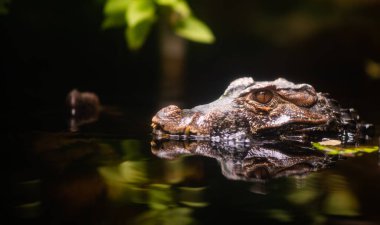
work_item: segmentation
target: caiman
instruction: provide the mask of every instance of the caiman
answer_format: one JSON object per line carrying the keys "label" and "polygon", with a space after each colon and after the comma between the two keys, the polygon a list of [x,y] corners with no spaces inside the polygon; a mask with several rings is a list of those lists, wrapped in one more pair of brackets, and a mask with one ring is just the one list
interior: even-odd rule
{"label": "caiman", "polygon": [[337,139],[345,143],[352,143],[363,137],[363,131],[371,130],[374,126],[360,122],[356,110],[341,108],[337,102],[325,93],[317,92],[310,84],[296,84],[281,78],[271,81],[256,81],[249,77],[243,77],[232,82],[227,88],[220,98],[208,104],[197,106],[191,109],[182,109],[175,105],[170,105],[159,110],[152,120],[153,134],[158,139],[200,140],[245,142],[265,138],[299,142],[314,141],[319,141],[325,138]]}
{"label": "caiman", "polygon": [[285,145],[281,143],[266,141],[258,143],[247,143],[231,145],[223,142],[218,143],[207,141],[188,142],[178,141],[151,141],[151,147],[152,153],[161,158],[170,159],[174,159],[190,155],[195,155],[213,158],[217,160],[221,167],[222,174],[229,179],[235,180],[260,181],[293,175],[305,176],[312,172],[320,170],[333,165],[336,161],[336,157],[331,157],[325,154],[321,151],[307,151],[304,146],[290,145]]}

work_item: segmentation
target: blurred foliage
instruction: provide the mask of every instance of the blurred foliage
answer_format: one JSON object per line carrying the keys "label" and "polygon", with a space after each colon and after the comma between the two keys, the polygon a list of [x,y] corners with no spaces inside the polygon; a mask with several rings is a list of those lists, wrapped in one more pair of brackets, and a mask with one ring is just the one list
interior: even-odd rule
{"label": "blurred foliage", "polygon": [[[70,172],[77,173],[85,168],[89,168],[99,174],[101,182],[92,182],[81,176],[76,179],[72,179],[55,189],[53,193],[66,193],[61,201],[67,203],[70,209],[80,210],[74,207],[83,206],[82,202],[88,202],[88,196],[97,196],[98,192],[94,194],[93,190],[106,190],[108,199],[115,205],[143,205],[145,209],[130,220],[136,224],[162,224],[166,225],[177,224],[195,224],[195,220],[192,216],[193,209],[207,206],[203,196],[205,191],[205,187],[188,187],[181,184],[189,172],[181,160],[155,162],[149,159],[143,151],[142,142],[132,139],[108,139],[86,138],[70,133],[61,133],[59,134],[36,134],[33,146],[34,152],[38,154],[48,166],[49,170],[59,167],[59,174]],[[16,206],[17,214],[25,216],[32,216],[40,211],[40,201]],[[89,192],[88,185],[93,185]],[[173,180],[173,171],[176,175]],[[157,174],[155,170],[160,170]],[[85,193],[81,193],[84,189]]]}
{"label": "blurred foliage", "polygon": [[128,45],[131,50],[137,50],[143,45],[152,27],[158,20],[162,20],[169,25],[176,34],[186,39],[197,42],[204,43],[213,43],[215,39],[213,34],[206,24],[205,24],[194,16],[189,6],[185,0],[107,0],[104,9],[104,13],[105,17],[102,26],[104,28],[109,28],[126,26],[125,33],[125,37]]}
{"label": "blurred foliage", "polygon": [[[258,7],[254,9],[251,17],[252,21],[252,30],[255,34],[273,42],[275,44],[282,46],[295,43],[296,44],[303,40],[314,36],[322,31],[333,29],[340,27],[360,27],[362,31],[365,29],[370,29],[365,32],[372,31],[371,35],[377,35],[377,29],[372,29],[378,26],[378,12],[373,12],[376,6],[380,3],[375,0],[364,1],[360,0],[324,0],[292,1],[286,1],[280,2],[271,0],[269,1],[259,1]],[[371,12],[375,15],[370,16]]]}
{"label": "blurred foliage", "polygon": [[[163,224],[167,225],[176,224],[195,224],[199,211],[209,212],[221,206],[245,211],[255,216],[261,215],[282,223],[294,223],[300,219],[311,221],[303,224],[321,224],[328,219],[330,215],[337,216],[350,217],[359,215],[362,206],[361,200],[355,193],[350,178],[337,174],[332,169],[306,176],[284,178],[273,180],[265,184],[269,191],[267,195],[250,193],[246,191],[255,183],[230,181],[226,183],[211,183],[217,180],[210,180],[207,187],[191,179],[186,178],[202,173],[191,169],[196,161],[185,161],[191,157],[183,157],[179,160],[163,160],[156,158],[151,158],[141,141],[129,139],[99,139],[78,137],[72,134],[43,135],[34,146],[35,152],[56,163],[63,161],[70,168],[62,172],[73,174],[80,173],[84,167],[92,169],[100,174],[99,182],[92,182],[87,172],[79,177],[70,177],[70,182],[62,182],[53,192],[65,191],[71,195],[66,195],[59,201],[71,202],[70,207],[86,201],[92,206],[94,202],[89,200],[106,193],[110,205],[123,210],[123,215],[127,215],[130,222],[134,224]],[[23,205],[17,210],[32,209],[39,210],[39,203],[32,205]],[[131,216],[125,213],[124,206],[141,210]],[[98,191],[93,193],[93,198],[86,198],[86,193],[90,193],[89,189]],[[59,180],[67,178],[60,173]],[[224,215],[217,214],[222,221]],[[217,179],[214,175],[206,178]],[[83,208],[78,207],[78,211],[83,212]],[[175,173],[174,177],[166,174]]]}
{"label": "blurred foliage", "polygon": [[123,160],[136,160],[141,159],[144,157],[141,153],[140,148],[141,150],[141,145],[140,141],[131,139],[125,139],[127,140],[122,140],[120,143],[121,149],[121,153],[123,157]]}
{"label": "blurred foliage", "polygon": [[148,175],[148,169],[149,165],[143,161],[125,161],[117,165],[100,167],[98,170],[108,185],[108,197],[117,202],[129,202],[143,204],[147,204],[151,209],[158,210],[164,210],[181,206],[186,206],[194,208],[204,207],[208,204],[203,200],[202,195],[205,189],[204,187],[192,187],[176,186],[174,189],[174,184],[169,184],[159,178],[154,178]]}
{"label": "blurred foliage", "polygon": [[[301,207],[306,210],[305,213],[309,213],[314,222],[311,224],[325,224],[328,217],[330,215],[346,217],[357,216],[360,212],[360,204],[359,200],[353,191],[346,177],[338,174],[331,173],[327,171],[321,174],[314,174],[304,178],[305,186],[301,188],[297,188],[290,190],[286,197],[290,205]],[[280,221],[287,222],[292,218],[290,213],[282,209],[277,209],[273,210],[269,210],[269,215],[273,218],[275,218]],[[292,214],[296,217],[298,215]]]}
{"label": "blurred foliage", "polygon": [[[133,140],[125,140],[121,142],[122,149],[122,157],[123,161],[114,165],[104,166],[97,168],[107,185],[107,193],[108,197],[111,201],[123,204],[124,203],[140,204],[148,206],[148,210],[144,211],[136,216],[133,220],[133,224],[141,224],[145,225],[156,224],[168,225],[181,224],[188,225],[196,222],[192,215],[194,208],[204,207],[208,205],[203,199],[204,187],[190,187],[182,186],[180,182],[184,180],[185,173],[184,173],[182,161],[178,160],[173,164],[172,161],[160,161],[163,165],[158,165],[154,162],[150,161],[149,163],[141,152],[142,148],[140,142]],[[171,174],[174,170],[176,173],[176,179],[166,179],[167,173]],[[156,177],[152,172],[159,168],[164,168]]]}
{"label": "blurred foliage", "polygon": [[370,153],[375,152],[379,150],[379,146],[337,146],[321,145],[320,143],[316,143],[312,142],[312,146],[318,150],[324,151],[325,152],[330,155],[337,155],[350,156],[354,156],[359,155],[365,153]]}
{"label": "blurred foliage", "polygon": [[299,190],[290,194],[287,196],[288,200],[294,204],[299,205],[304,205],[309,204],[309,203],[314,201],[318,198],[319,194],[316,190],[309,188],[305,188],[300,190]]}
{"label": "blurred foliage", "polygon": [[149,190],[148,189],[149,200],[148,205],[149,203],[150,208],[158,210],[164,210],[175,206],[175,203],[171,192],[170,185],[166,184],[151,184]]}
{"label": "blurred foliage", "polygon": [[4,15],[8,13],[9,12],[8,7],[8,6],[11,1],[12,0],[0,0],[0,15]]}
{"label": "blurred foliage", "polygon": [[359,214],[359,205],[358,201],[353,194],[349,191],[343,189],[341,190],[332,192],[325,201],[324,209],[327,213],[331,215],[348,216],[358,216]]}
{"label": "blurred foliage", "polygon": [[290,213],[288,211],[281,209],[270,209],[272,210],[268,210],[269,217],[285,223],[289,223],[293,220]]}
{"label": "blurred foliage", "polygon": [[347,216],[355,216],[359,215],[360,205],[356,197],[349,188],[350,186],[347,181],[345,177],[338,175],[331,175],[326,178],[326,182],[330,182],[328,193],[330,193],[326,197],[322,206],[324,211],[325,212],[330,215]]}
{"label": "blurred foliage", "polygon": [[175,208],[167,210],[150,210],[138,216],[135,220],[135,224],[150,225],[185,225],[196,224],[196,222],[192,216],[191,213],[192,213],[192,209],[183,207],[177,207],[179,208]]}
{"label": "blurred foliage", "polygon": [[374,79],[380,79],[380,63],[372,60],[368,60],[365,66],[366,74],[367,72],[368,76]]}
{"label": "blurred foliage", "polygon": [[[186,175],[187,170],[183,169],[184,166],[181,160],[169,161],[160,161],[163,165],[159,166],[153,162],[148,163],[147,160],[141,152],[142,147],[139,141],[132,140],[124,140],[121,142],[122,152],[121,158],[123,161],[116,164],[103,166],[99,167],[98,170],[107,184],[108,188],[108,197],[115,202],[124,202],[147,205],[152,211],[147,212],[141,219],[148,223],[150,217],[158,213],[160,217],[176,209],[185,209],[184,207],[196,208],[208,206],[203,197],[204,187],[188,187],[180,185]],[[156,168],[164,168],[157,177],[150,172],[158,170]],[[172,177],[173,170],[175,173],[175,180]],[[168,211],[167,213],[157,212],[155,211]]]}
{"label": "blurred foliage", "polygon": [[15,206],[15,210],[18,215],[23,218],[36,218],[40,216],[41,216],[42,210],[42,206],[41,201],[38,201],[30,203],[26,203],[19,205]]}
{"label": "blurred foliage", "polygon": [[180,190],[179,195],[180,202],[184,205],[191,207],[198,208],[205,207],[209,204],[203,200],[203,194],[202,196],[203,190],[204,192],[206,188],[204,187],[180,187],[179,190]]}

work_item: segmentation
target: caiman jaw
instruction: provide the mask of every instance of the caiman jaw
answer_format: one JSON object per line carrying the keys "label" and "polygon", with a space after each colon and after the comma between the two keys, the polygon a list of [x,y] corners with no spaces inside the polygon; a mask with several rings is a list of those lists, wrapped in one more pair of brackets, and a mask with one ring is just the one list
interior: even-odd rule
{"label": "caiman jaw", "polygon": [[153,129],[152,133],[156,135],[159,135],[164,138],[166,137],[175,136],[181,136],[185,137],[194,136],[197,134],[192,133],[191,130],[190,126],[184,126],[186,127],[182,130],[177,131],[179,132],[174,132],[168,131],[164,129],[158,124],[153,122],[151,125],[151,126]]}
{"label": "caiman jaw", "polygon": [[189,109],[182,109],[174,105],[170,105],[159,110],[152,119],[153,134],[156,138],[161,139],[193,140],[208,139],[212,141],[240,141],[269,138],[274,139],[284,137],[291,140],[305,137],[309,138],[334,137],[350,141],[358,134],[359,130],[372,130],[370,125],[361,126],[353,110],[342,110],[339,105],[325,94],[315,91],[313,87],[307,84],[295,84],[282,78],[272,81],[255,81],[251,78],[244,77],[232,82],[221,97],[212,102]]}
{"label": "caiman jaw", "polygon": [[199,117],[199,113],[195,112],[196,113],[189,113],[185,110],[183,110],[176,106],[172,105],[160,110],[152,119],[151,127],[153,128],[153,134],[160,137],[162,139],[167,138],[171,139],[181,137],[181,139],[190,139],[190,137],[199,136],[208,136],[206,135],[200,135],[197,126],[197,121]]}

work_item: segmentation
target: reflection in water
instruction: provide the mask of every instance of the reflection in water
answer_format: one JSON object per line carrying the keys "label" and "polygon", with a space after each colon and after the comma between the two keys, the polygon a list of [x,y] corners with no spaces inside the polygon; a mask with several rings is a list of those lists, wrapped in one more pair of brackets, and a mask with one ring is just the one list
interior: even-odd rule
{"label": "reflection in water", "polygon": [[[108,126],[115,128],[112,123],[117,120],[118,127],[123,127],[119,124],[125,119],[128,119],[121,108],[115,106],[105,105],[101,103],[97,94],[92,92],[81,92],[75,89],[67,93],[66,101],[68,121],[68,130],[71,132],[77,132],[81,129],[82,132],[84,127],[87,131],[89,127],[100,126],[95,124],[103,123],[105,127],[102,128],[100,133],[106,134],[107,132],[104,128]],[[115,132],[114,128],[111,132]]]}
{"label": "reflection in water", "polygon": [[[98,167],[98,170],[107,185],[107,196],[110,201],[120,204],[129,204],[146,205],[148,209],[137,215],[131,221],[132,224],[181,224],[186,225],[195,223],[195,218],[192,216],[194,209],[206,207],[208,204],[203,198],[206,187],[197,185],[185,186],[186,180],[196,175],[191,173],[192,169],[183,169],[183,165],[180,161],[165,162],[163,161],[159,164],[152,163],[148,164],[147,158],[142,155],[138,145],[132,140],[124,140],[125,154],[122,161],[116,164]],[[157,174],[157,168],[163,169]]]}
{"label": "reflection in water", "polygon": [[41,180],[37,178],[32,179],[28,178],[30,179],[26,179],[15,181],[11,184],[12,186],[12,194],[11,192],[12,197],[16,201],[12,201],[11,205],[12,209],[12,213],[17,216],[23,218],[34,218],[38,217],[42,214],[41,195]]}
{"label": "reflection in water", "polygon": [[[43,224],[151,224],[245,224],[249,221],[261,224],[315,224],[351,222],[358,222],[372,224],[367,221],[380,221],[376,209],[372,203],[377,201],[379,188],[370,182],[379,179],[376,154],[336,161],[336,156],[327,156],[322,152],[301,147],[291,147],[269,142],[243,145],[212,144],[208,142],[153,142],[151,147],[147,141],[128,139],[87,137],[77,133],[55,134],[37,134],[33,139],[33,161],[40,168],[37,175],[31,174],[32,179],[17,179],[13,186],[17,196],[11,196],[10,202],[15,202],[12,213],[14,217],[29,220],[40,218]],[[309,173],[327,167],[334,162],[333,166],[315,173]],[[372,215],[371,220],[366,217],[366,213]],[[20,198],[21,194],[28,198]]]}
{"label": "reflection in water", "polygon": [[292,175],[305,175],[309,173],[326,167],[334,162],[333,158],[328,156],[321,152],[317,151],[301,146],[292,146],[281,144],[274,142],[265,142],[245,144],[216,143],[204,141],[196,142],[166,141],[162,142],[156,141],[152,141],[152,152],[156,155],[162,158],[174,159],[186,155],[199,155],[214,158],[219,161],[223,175],[229,179],[236,180],[258,181],[273,178],[284,177]]}
{"label": "reflection in water", "polygon": [[[70,133],[62,134],[39,134],[34,138],[33,151],[38,157],[46,171],[43,177],[44,188],[43,199],[48,201],[41,205],[47,214],[52,215],[56,220],[70,223],[79,220],[87,224],[93,224],[98,220],[106,220],[107,224],[119,224],[121,219],[131,224],[170,224],[174,222],[180,224],[192,224],[196,221],[192,216],[194,210],[208,206],[204,196],[206,189],[205,184],[190,182],[201,174],[191,165],[185,166],[182,160],[164,161],[152,161],[142,148],[142,142],[131,139],[112,139],[88,138]],[[18,217],[23,216],[19,213]]]}
{"label": "reflection in water", "polygon": [[343,176],[339,175],[330,175],[327,179],[327,181],[330,181],[329,189],[328,195],[327,195],[323,206],[324,212],[330,215],[359,216],[359,204],[357,199],[352,192],[349,187],[347,180]]}
{"label": "reflection in water", "polygon": [[70,110],[70,117],[69,128],[72,133],[78,131],[79,127],[82,125],[94,122],[98,119],[101,108],[100,100],[96,94],[91,92],[80,92],[75,89],[68,93],[66,100],[68,106]]}

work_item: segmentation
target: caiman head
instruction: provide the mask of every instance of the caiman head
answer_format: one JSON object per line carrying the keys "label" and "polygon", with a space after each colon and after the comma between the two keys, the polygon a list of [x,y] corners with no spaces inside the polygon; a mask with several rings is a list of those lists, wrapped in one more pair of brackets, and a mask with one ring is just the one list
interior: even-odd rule
{"label": "caiman head", "polygon": [[[152,141],[151,146],[152,153],[159,157],[172,160],[185,156],[193,156],[195,155],[208,157],[216,159],[219,163],[221,167],[222,173],[226,178],[233,180],[258,181],[264,181],[269,179],[296,175],[299,176],[305,176],[310,173],[327,167],[335,163],[336,159],[326,155],[321,151],[312,151],[311,148],[304,148],[303,146],[291,145],[283,145],[280,143],[270,143],[256,142],[233,145],[225,142],[216,143],[208,141],[191,141],[187,142],[181,141],[170,141]],[[305,151],[305,149],[310,149],[310,151]]]}
{"label": "caiman head", "polygon": [[193,137],[215,140],[234,140],[243,141],[253,137],[282,136],[303,136],[322,132],[339,133],[348,124],[352,125],[357,119],[353,113],[343,113],[344,110],[339,107],[334,100],[328,98],[326,94],[316,92],[312,86],[307,84],[295,84],[282,78],[267,82],[258,82],[249,77],[243,77],[232,82],[221,97],[215,101],[208,104],[197,106],[191,109],[181,109],[177,106],[171,105],[161,109],[152,119],[153,134],[163,139],[174,137],[184,139]]}

